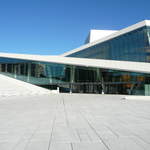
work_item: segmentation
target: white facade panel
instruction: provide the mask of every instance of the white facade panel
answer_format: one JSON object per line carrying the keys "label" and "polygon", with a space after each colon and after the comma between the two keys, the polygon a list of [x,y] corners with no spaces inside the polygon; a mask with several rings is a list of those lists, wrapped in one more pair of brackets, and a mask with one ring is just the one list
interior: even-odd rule
{"label": "white facade panel", "polygon": [[88,37],[87,42],[90,43],[101,39],[116,32],[118,31],[114,30],[91,30]]}

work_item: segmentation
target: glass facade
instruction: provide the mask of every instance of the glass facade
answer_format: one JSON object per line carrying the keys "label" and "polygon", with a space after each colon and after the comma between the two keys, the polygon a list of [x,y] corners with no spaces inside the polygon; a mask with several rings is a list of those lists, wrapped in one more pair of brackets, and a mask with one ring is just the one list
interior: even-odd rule
{"label": "glass facade", "polygon": [[140,95],[150,95],[150,75],[148,74],[132,72],[119,71],[115,70],[99,68],[93,68],[89,67],[77,66],[61,64],[42,62],[34,61],[30,61],[18,59],[2,58],[0,58],[0,73],[20,80],[34,84],[40,86],[50,89],[55,89],[58,87],[60,88],[60,92],[71,92],[69,91],[76,93],[102,93],[102,91],[107,94],[119,94]]}
{"label": "glass facade", "polygon": [[150,27],[146,26],[141,28],[140,28],[130,32],[124,34],[114,38],[98,44],[82,50],[78,52],[68,55],[68,57],[90,58],[100,59],[117,60],[131,61],[144,62],[150,62]]}

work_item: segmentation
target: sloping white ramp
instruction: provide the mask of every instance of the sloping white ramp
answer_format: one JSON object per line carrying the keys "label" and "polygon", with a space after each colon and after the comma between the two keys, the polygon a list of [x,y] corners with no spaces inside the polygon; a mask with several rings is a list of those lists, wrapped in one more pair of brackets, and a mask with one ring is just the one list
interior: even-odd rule
{"label": "sloping white ramp", "polygon": [[0,97],[3,96],[12,96],[27,95],[36,95],[47,94],[51,92],[50,90],[36,86],[29,83],[28,83],[15,79],[0,74]]}

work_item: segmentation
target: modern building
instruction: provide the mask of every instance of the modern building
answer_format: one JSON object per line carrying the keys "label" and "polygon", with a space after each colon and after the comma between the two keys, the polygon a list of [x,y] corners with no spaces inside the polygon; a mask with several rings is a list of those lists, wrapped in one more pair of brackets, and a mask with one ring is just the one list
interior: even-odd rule
{"label": "modern building", "polygon": [[0,53],[0,74],[1,74],[20,80],[43,87],[50,89],[56,89],[59,87],[60,92],[87,93],[94,93],[117,94],[142,95],[150,95],[150,21],[146,20],[136,24],[123,29],[118,31],[98,30],[91,30],[86,41],[84,45],[78,48],[65,53],[59,56],[50,56],[30,55],[16,54]]}

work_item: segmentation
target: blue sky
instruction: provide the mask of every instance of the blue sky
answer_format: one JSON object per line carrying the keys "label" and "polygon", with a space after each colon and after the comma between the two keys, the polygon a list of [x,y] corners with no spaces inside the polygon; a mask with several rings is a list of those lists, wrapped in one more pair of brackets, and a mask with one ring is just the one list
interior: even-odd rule
{"label": "blue sky", "polygon": [[41,54],[55,55],[63,53],[66,51],[76,48],[83,44],[86,37],[90,29],[112,29],[116,30],[121,29],[128,26],[136,23],[145,19],[150,19],[150,13],[149,9],[150,5],[150,0],[58,0],[0,0],[0,52],[18,53]]}

